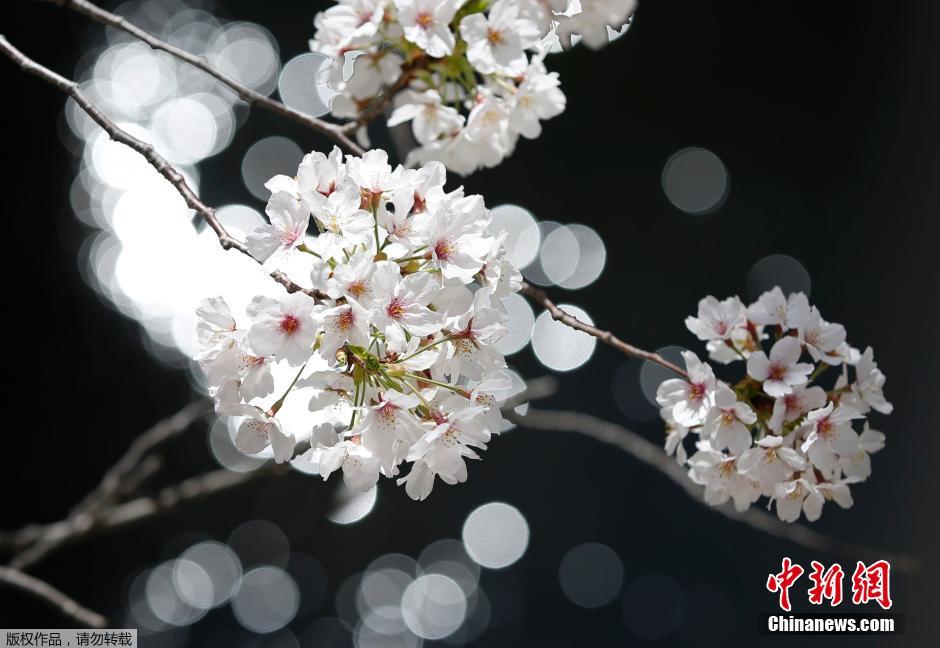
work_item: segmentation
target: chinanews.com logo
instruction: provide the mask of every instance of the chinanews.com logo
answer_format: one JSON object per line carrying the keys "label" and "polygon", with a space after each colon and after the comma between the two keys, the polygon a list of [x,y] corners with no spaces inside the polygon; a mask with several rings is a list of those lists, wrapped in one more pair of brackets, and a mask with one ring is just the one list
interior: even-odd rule
{"label": "chinanews.com logo", "polygon": [[[758,616],[758,631],[763,635],[786,634],[903,634],[905,630],[905,618],[903,614],[888,612],[892,608],[890,563],[883,559],[868,564],[858,561],[850,577],[851,593],[843,592],[847,574],[838,562],[828,566],[816,561],[811,561],[809,574],[801,565],[795,563],[788,557],[783,557],[779,572],[768,574],[765,590],[776,596],[778,606],[783,613],[769,613]],[[811,605],[825,609],[834,608],[846,602],[858,607],[876,603],[884,612],[866,613],[859,612],[843,613],[792,613],[792,597],[804,591]],[[806,591],[797,583],[806,573],[810,586]]]}

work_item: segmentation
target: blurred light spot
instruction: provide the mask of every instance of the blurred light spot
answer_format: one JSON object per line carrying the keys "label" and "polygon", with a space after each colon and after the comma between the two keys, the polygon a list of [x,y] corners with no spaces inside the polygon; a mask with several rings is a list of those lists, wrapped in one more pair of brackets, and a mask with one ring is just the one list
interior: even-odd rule
{"label": "blurred light spot", "polygon": [[367,516],[372,510],[375,504],[377,496],[377,488],[375,487],[364,493],[353,491],[340,482],[332,497],[331,507],[325,515],[331,521],[337,524],[345,525],[357,522]]}
{"label": "blurred light spot", "polygon": [[[547,367],[557,371],[570,371],[583,365],[591,356],[596,346],[596,339],[584,332],[575,330],[561,322],[554,320],[546,310],[539,315],[533,327],[532,340],[532,347],[539,361]],[[593,324],[592,318],[583,310],[571,305],[564,304],[559,307],[586,324]]]}
{"label": "blurred light spot", "polygon": [[[656,401],[656,394],[659,386],[663,381],[678,377],[672,371],[658,364],[648,361],[644,361],[640,370],[640,386],[649,403],[655,407],[658,413],[660,407]],[[657,350],[658,354],[667,360],[681,367],[685,366],[681,354],[688,349],[677,346],[667,346]]]}
{"label": "blurred light spot", "polygon": [[485,568],[496,569],[507,567],[520,559],[528,546],[529,538],[529,528],[525,518],[519,510],[511,505],[499,502],[492,502],[481,506],[470,513],[463,526],[462,539],[467,552],[473,560]]}
{"label": "blurred light spot", "polygon": [[220,49],[212,58],[212,62],[224,72],[235,78],[241,83],[262,94],[269,95],[276,87],[279,64],[279,55],[276,42],[272,35],[264,28],[252,23],[238,22],[225,26],[221,37],[224,41],[218,43]]}
{"label": "blurred light spot", "polygon": [[[527,281],[536,285],[543,286],[551,286],[552,282],[548,277],[542,266],[541,254],[538,254],[534,260],[525,267],[525,277]],[[538,224],[540,241],[545,241],[552,232],[559,228],[563,227],[561,224],[553,221],[540,221]]]}
{"label": "blurred light spot", "polygon": [[311,116],[320,116],[330,112],[332,99],[338,94],[329,88],[327,82],[332,60],[323,54],[310,52],[297,56],[286,63],[281,71],[278,81],[278,89],[281,99],[288,107]]}
{"label": "blurred light spot", "polygon": [[172,100],[160,106],[154,114],[151,124],[155,145],[162,155],[175,164],[190,164],[209,155],[215,148],[217,131],[215,118],[210,110],[203,104],[193,99],[187,97]]}
{"label": "blurred light spot", "polygon": [[746,281],[746,292],[751,299],[757,299],[762,293],[771,289],[775,286],[779,286],[784,293],[803,292],[809,297],[812,285],[809,273],[803,265],[795,258],[781,254],[775,254],[763,258],[756,262],[749,271]]}
{"label": "blurred light spot", "polygon": [[455,633],[443,640],[449,644],[458,645],[468,644],[478,639],[490,626],[492,607],[488,597],[482,589],[477,589],[472,597],[468,598],[468,611],[463,624]]}
{"label": "blurred light spot", "polygon": [[241,167],[242,178],[249,191],[258,199],[266,201],[271,193],[263,185],[272,177],[279,174],[284,174],[292,177],[296,175],[299,164],[303,156],[303,152],[297,144],[286,138],[278,136],[274,136],[260,140],[250,147],[244,156]]}
{"label": "blurred light spot", "polygon": [[337,589],[334,599],[334,607],[338,617],[350,628],[356,625],[359,618],[358,600],[359,586],[364,575],[363,573],[355,573],[344,580]]}
{"label": "blurred light spot", "polygon": [[[354,633],[354,645],[358,648],[417,648],[422,645],[422,640],[408,629],[401,618],[401,612],[397,608],[393,611],[382,609],[368,611],[356,627]],[[387,620],[392,613],[398,614],[398,620],[391,623]]]}
{"label": "blurred light spot", "polygon": [[213,600],[215,596],[213,581],[204,568],[198,563],[185,559],[175,561],[172,572],[174,585],[180,598],[184,603],[200,610],[207,610],[213,606]]}
{"label": "blurred light spot", "polygon": [[667,576],[654,574],[640,577],[628,585],[624,594],[623,611],[626,622],[631,632],[640,637],[649,640],[657,640],[670,636],[679,630],[686,616],[687,606],[686,595],[676,582]]}
{"label": "blurred light spot", "polygon": [[[238,589],[242,573],[241,564],[236,554],[226,545],[212,541],[207,541],[192,546],[183,553],[174,573],[174,578],[182,598],[192,605],[202,608],[212,608],[220,606],[229,600]],[[184,564],[197,565],[208,579],[211,587],[207,588],[197,579],[193,579],[183,570],[178,567]]]}
{"label": "blurred light spot", "polygon": [[286,566],[289,556],[290,549],[288,540],[284,532],[276,525],[266,520],[253,520],[244,523],[234,530],[229,537],[228,544],[236,553],[245,567],[257,565],[262,563],[276,565],[280,567]]}
{"label": "blurred light spot", "polygon": [[543,241],[539,255],[541,267],[547,279],[553,284],[560,284],[570,278],[577,268],[580,261],[580,248],[577,238],[568,226],[562,226],[552,230]]}
{"label": "blurred light spot", "polygon": [[377,571],[384,569],[391,569],[399,571],[413,577],[417,572],[417,562],[409,556],[398,553],[390,553],[381,556],[372,561],[367,568],[366,572]]}
{"label": "blurred light spot", "polygon": [[445,575],[451,578],[460,585],[466,595],[471,596],[477,589],[480,573],[480,565],[468,554],[464,543],[453,539],[442,539],[432,543],[422,551],[418,559],[418,563],[422,573],[437,573]]}
{"label": "blurred light spot", "polygon": [[247,472],[256,469],[266,463],[265,459],[247,455],[238,450],[231,438],[228,424],[221,420],[216,420],[211,427],[209,434],[209,445],[215,459],[223,467],[236,472]]}
{"label": "blurred light spot", "polygon": [[618,555],[607,545],[590,542],[578,545],[569,551],[562,559],[559,570],[559,578],[562,589],[567,597],[575,604],[585,608],[596,608],[607,604],[616,598],[620,591],[623,579],[623,565]]}
{"label": "blurred light spot", "polygon": [[662,177],[662,186],[667,197],[674,206],[684,212],[696,215],[703,215],[718,209],[724,202],[728,194],[729,182],[728,172],[719,157],[710,151],[697,147],[691,147],[679,151],[669,158],[664,167]]}
{"label": "blurred light spot", "polygon": [[299,591],[293,579],[280,568],[272,566],[262,566],[247,572],[244,576],[239,589],[232,601],[232,608],[239,623],[248,630],[258,633],[270,633],[285,627],[295,616],[299,601]]}
{"label": "blurred light spot", "polygon": [[538,256],[541,237],[539,225],[535,218],[529,211],[522,207],[510,204],[497,206],[490,210],[492,220],[489,231],[492,236],[498,236],[500,232],[505,231],[506,237],[504,244],[507,257],[516,268],[523,269],[535,260]]}
{"label": "blurred light spot", "polygon": [[618,408],[627,418],[638,421],[654,420],[658,415],[658,407],[651,403],[641,387],[640,378],[640,371],[645,363],[637,359],[627,359],[615,372],[611,382],[612,394]]}
{"label": "blurred light spot", "polygon": [[599,278],[604,268],[606,261],[606,248],[602,239],[592,228],[579,224],[572,224],[567,227],[568,232],[572,235],[576,241],[578,250],[578,264],[567,278],[555,282],[562,287],[571,290],[579,289],[588,286]]}
{"label": "blurred light spot", "polygon": [[147,603],[154,616],[167,624],[176,626],[189,625],[203,616],[207,610],[194,607],[180,597],[174,582],[175,561],[170,561],[160,565],[152,570],[146,578],[145,593]]}
{"label": "blurred light spot", "polygon": [[383,569],[365,573],[360,583],[356,599],[356,605],[360,616],[371,630],[386,635],[402,634],[407,631],[402,615],[401,604],[405,590],[412,582],[412,576],[395,569]]}
{"label": "blurred light spot", "polygon": [[467,602],[464,593],[457,583],[448,577],[438,574],[429,574],[421,576],[409,585],[405,591],[401,603],[402,615],[407,626],[413,633],[425,639],[441,639],[454,633],[464,621],[467,610]]}
{"label": "blurred light spot", "polygon": [[533,325],[535,320],[534,311],[525,298],[516,293],[511,293],[502,299],[502,303],[508,315],[508,320],[506,324],[507,334],[497,342],[495,347],[502,355],[510,355],[524,349],[531,339]]}

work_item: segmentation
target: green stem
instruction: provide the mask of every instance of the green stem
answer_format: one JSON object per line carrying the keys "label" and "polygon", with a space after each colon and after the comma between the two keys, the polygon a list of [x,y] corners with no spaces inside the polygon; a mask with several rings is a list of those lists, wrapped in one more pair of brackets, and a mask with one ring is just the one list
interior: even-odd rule
{"label": "green stem", "polygon": [[272,414],[276,414],[283,405],[286,398],[298,381],[307,364],[306,361],[297,373],[292,381],[282,396],[271,406],[270,410]]}

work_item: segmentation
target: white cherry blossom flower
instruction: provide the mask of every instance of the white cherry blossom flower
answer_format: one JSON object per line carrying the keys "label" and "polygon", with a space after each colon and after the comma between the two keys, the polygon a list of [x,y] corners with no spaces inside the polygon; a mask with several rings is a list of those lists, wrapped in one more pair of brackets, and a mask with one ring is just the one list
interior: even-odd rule
{"label": "white cherry blossom flower", "polygon": [[748,426],[753,425],[757,420],[757,416],[751,407],[746,403],[739,401],[734,391],[725,382],[718,382],[714,397],[714,407],[709,410],[703,425],[702,435],[711,439],[712,445],[715,449],[720,451],[726,449],[734,456],[738,456],[751,446],[752,438]]}
{"label": "white cherry blossom flower", "polygon": [[709,410],[712,406],[716,382],[714,374],[710,366],[702,362],[692,351],[684,351],[682,355],[689,375],[689,380],[671,379],[664,382],[658,387],[656,400],[661,407],[670,408],[673,419],[679,424],[688,427],[700,425],[704,422]]}
{"label": "white cherry blossom flower", "polygon": [[437,332],[442,326],[441,317],[427,308],[439,286],[439,280],[429,273],[421,272],[401,277],[399,266],[392,262],[385,261],[377,263],[373,278],[373,286],[376,297],[370,320],[384,335],[391,349],[403,351],[407,336],[424,336]]}
{"label": "white cherry blossom flower", "polygon": [[783,437],[771,435],[761,438],[755,446],[742,453],[737,462],[738,471],[757,481],[761,486],[764,493],[768,495],[773,493],[776,485],[781,482],[794,471],[800,471],[805,468],[806,462],[797,451],[783,444]]}
{"label": "white cherry blossom flower", "polygon": [[762,351],[753,353],[749,358],[747,364],[748,375],[762,383],[764,391],[769,395],[778,398],[792,393],[793,387],[806,384],[809,375],[813,370],[812,364],[798,362],[800,358],[802,347],[799,340],[791,336],[785,336],[776,342],[772,348],[769,357]]}
{"label": "white cherry blossom flower", "polygon": [[303,293],[295,293],[278,300],[261,296],[255,297],[247,308],[247,312],[252,321],[247,337],[249,344],[260,356],[273,356],[294,365],[300,365],[308,359],[317,336],[317,327],[314,317],[315,302]]}
{"label": "white cherry blossom flower", "polygon": [[768,422],[768,427],[777,434],[782,434],[784,425],[795,421],[812,410],[822,408],[827,403],[827,396],[825,390],[817,386],[808,387],[796,386],[791,393],[775,400],[771,417]]}
{"label": "white cherry blossom flower", "polygon": [[866,407],[870,407],[883,414],[890,414],[893,410],[893,405],[885,399],[883,388],[886,379],[884,375],[879,369],[873,358],[873,350],[868,346],[855,365],[856,381],[852,388],[852,392]]}
{"label": "white cherry blossom flower", "polygon": [[419,143],[426,144],[434,141],[443,135],[448,134],[460,129],[464,125],[465,119],[455,108],[444,104],[438,92],[432,88],[421,92],[411,92],[400,97],[401,104],[394,110],[388,120],[387,125],[393,127],[411,120],[414,134]]}
{"label": "white cherry blossom flower", "polygon": [[527,58],[524,49],[534,44],[540,37],[538,25],[524,18],[519,18],[519,5],[509,0],[498,0],[490,6],[488,13],[474,13],[464,18],[460,24],[460,33],[467,46],[467,56],[470,63],[482,74],[492,74],[497,73],[512,77],[523,74],[527,65]]}
{"label": "white cherry blossom flower", "polygon": [[352,490],[358,492],[366,492],[375,486],[380,474],[380,462],[361,444],[351,440],[343,440],[332,446],[319,445],[309,453],[308,460],[318,464],[320,474],[325,482],[337,469],[342,469],[344,482]]}
{"label": "white cherry blossom flower", "polygon": [[279,191],[271,196],[266,209],[270,223],[259,227],[247,237],[247,244],[250,254],[263,263],[276,253],[284,253],[303,244],[309,221],[309,211],[304,203],[295,196],[285,191]]}
{"label": "white cherry blossom flower", "polygon": [[455,44],[455,38],[449,27],[461,2],[457,0],[395,0],[395,5],[398,11],[398,19],[404,31],[405,38],[427,52],[431,57],[443,57],[452,54]]}
{"label": "white cherry blossom flower", "polygon": [[847,477],[862,481],[866,480],[871,474],[872,470],[870,455],[880,451],[885,446],[885,434],[870,428],[866,421],[862,432],[859,437],[858,448],[854,454],[841,456],[839,460],[839,468]]}
{"label": "white cherry blossom flower", "polygon": [[774,500],[778,516],[782,521],[795,522],[799,517],[802,510],[808,521],[815,521],[820,517],[825,499],[814,484],[805,479],[800,479],[779,483],[775,485]]}
{"label": "white cherry blossom flower", "polygon": [[707,503],[713,506],[718,506],[731,499],[737,511],[742,512],[748,509],[761,495],[761,489],[757,481],[739,472],[735,458],[713,449],[707,441],[700,441],[697,445],[698,451],[688,460],[689,468],[689,476],[692,481],[705,487],[704,498]]}
{"label": "white cherry blossom flower", "polygon": [[744,321],[745,313],[745,308],[738,297],[732,297],[720,302],[711,295],[700,300],[698,307],[698,317],[688,317],[685,322],[688,329],[701,340],[729,340],[735,328]]}
{"label": "white cherry blossom flower", "polygon": [[808,412],[804,426],[810,431],[801,447],[813,464],[826,475],[831,475],[840,457],[855,455],[859,446],[859,435],[852,429],[851,422],[863,416],[853,408],[842,405],[835,407],[831,401],[825,407]]}

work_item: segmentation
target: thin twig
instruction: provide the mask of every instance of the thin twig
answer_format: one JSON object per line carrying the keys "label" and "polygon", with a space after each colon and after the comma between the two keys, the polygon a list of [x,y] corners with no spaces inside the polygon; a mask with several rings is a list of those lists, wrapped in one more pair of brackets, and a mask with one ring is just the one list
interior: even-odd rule
{"label": "thin twig", "polygon": [[[207,400],[199,400],[189,404],[172,416],[159,422],[134,440],[126,452],[105,474],[98,486],[72,508],[63,523],[70,528],[80,529],[93,525],[98,511],[114,503],[118,496],[134,492],[141,481],[152,475],[160,460],[148,454],[154,449],[179,435],[190,427],[193,422],[212,411],[211,403]],[[10,562],[16,569],[28,569],[57,548],[60,536],[47,533],[50,525],[29,525],[17,532],[6,534],[3,544],[22,551]]]}
{"label": "thin twig", "polygon": [[524,281],[520,293],[547,310],[554,320],[562,323],[572,328],[586,333],[619,350],[627,356],[646,360],[660,365],[688,379],[687,372],[664,358],[657,353],[644,350],[623,341],[612,333],[581,321],[554,304],[545,291]]}
{"label": "thin twig", "polygon": [[0,566],[0,585],[5,585],[18,590],[42,601],[82,627],[103,628],[108,624],[105,617],[84,607],[68,596],[44,581],[14,569]]}
{"label": "thin twig", "polygon": [[[205,204],[188,184],[183,175],[155,150],[153,146],[134,137],[120,128],[92,102],[77,83],[60,75],[37,63],[10,44],[4,35],[0,35],[0,51],[26,72],[39,78],[68,94],[113,140],[126,145],[143,156],[176,190],[188,206],[196,212],[216,234],[223,249],[235,249],[256,261],[244,243],[229,235],[218,219],[213,208]],[[277,271],[269,274],[289,292],[302,292],[316,299],[324,297],[318,291],[306,289],[290,280],[284,273]]]}
{"label": "thin twig", "polygon": [[853,556],[867,560],[888,559],[894,567],[910,574],[919,568],[919,560],[915,557],[886,551],[834,538],[803,525],[783,522],[770,514],[753,507],[742,513],[737,511],[728,503],[715,507],[706,504],[702,497],[701,487],[691,481],[683,468],[664,452],[661,447],[620,425],[578,412],[538,410],[529,409],[525,415],[503,411],[506,418],[520,426],[538,430],[574,432],[617,447],[660,472],[677,484],[694,500],[710,510],[762,532],[794,543],[808,549],[840,556]]}
{"label": "thin twig", "polygon": [[[274,474],[284,474],[283,466],[270,465],[248,472],[237,472],[226,469],[212,471],[164,488],[153,496],[142,496],[127,502],[107,507],[96,512],[48,525],[42,529],[42,538],[52,544],[55,550],[93,536],[100,532],[112,530],[151,519],[159,515],[174,511],[185,504],[211,497]],[[16,558],[10,563],[11,567],[19,568],[19,562]]]}
{"label": "thin twig", "polygon": [[362,155],[365,151],[346,135],[349,126],[333,124],[295,110],[280,102],[246,87],[234,78],[209,64],[205,59],[167,43],[144,30],[132,24],[122,17],[107,11],[86,0],[51,0],[57,5],[70,9],[95,21],[120,30],[140,40],[156,50],[163,51],[187,63],[211,76],[235,92],[238,97],[250,105],[262,108],[319,132],[355,155]]}

